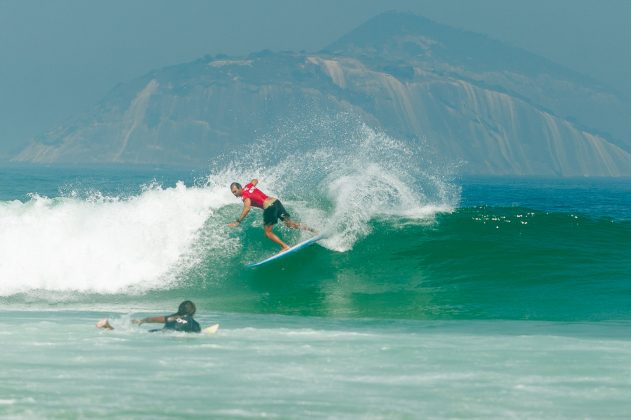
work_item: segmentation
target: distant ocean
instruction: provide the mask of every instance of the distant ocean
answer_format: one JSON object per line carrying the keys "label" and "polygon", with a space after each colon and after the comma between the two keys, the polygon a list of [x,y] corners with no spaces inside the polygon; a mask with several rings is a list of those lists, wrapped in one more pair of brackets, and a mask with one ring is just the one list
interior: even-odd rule
{"label": "distant ocean", "polygon": [[[457,178],[423,160],[417,151],[377,135],[346,148],[324,147],[307,155],[254,160],[220,159],[197,171],[162,168],[75,168],[12,166],[0,168],[0,336],[4,354],[0,363],[0,418],[178,417],[183,416],[300,418],[305,416],[338,418],[511,417],[625,417],[631,407],[631,179]],[[321,230],[328,239],[291,257],[253,271],[243,265],[273,254],[277,248],[263,236],[261,211],[254,210],[238,230],[226,226],[242,209],[227,187],[231,181],[247,182],[256,176],[263,191],[279,197],[294,217]],[[196,302],[200,324],[221,323],[221,329],[213,336],[153,334],[131,324],[131,318],[172,313],[185,298]],[[292,243],[308,236],[282,227],[276,232]],[[97,330],[94,322],[108,316],[116,330]]]}

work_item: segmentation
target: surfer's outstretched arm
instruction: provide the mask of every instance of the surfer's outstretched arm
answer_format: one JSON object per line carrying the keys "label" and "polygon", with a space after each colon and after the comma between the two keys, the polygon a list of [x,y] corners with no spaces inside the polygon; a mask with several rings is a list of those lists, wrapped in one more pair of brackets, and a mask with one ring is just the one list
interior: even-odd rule
{"label": "surfer's outstretched arm", "polygon": [[167,319],[166,318],[168,317],[164,316],[156,316],[154,317],[148,317],[138,320],[135,319],[131,321],[135,324],[140,325],[144,323],[166,323]]}
{"label": "surfer's outstretched arm", "polygon": [[230,227],[237,227],[241,222],[247,215],[251,209],[251,198],[247,198],[243,200],[244,206],[244,207],[241,214],[238,219],[234,220],[236,221],[229,224],[227,225]]}
{"label": "surfer's outstretched arm", "polygon": [[[167,316],[157,316],[153,317],[147,317],[139,320],[133,318],[132,323],[137,325],[141,325],[145,323],[163,323],[163,324],[167,322]],[[96,325],[97,328],[112,330],[114,329],[110,323],[108,319],[102,319],[97,322]]]}

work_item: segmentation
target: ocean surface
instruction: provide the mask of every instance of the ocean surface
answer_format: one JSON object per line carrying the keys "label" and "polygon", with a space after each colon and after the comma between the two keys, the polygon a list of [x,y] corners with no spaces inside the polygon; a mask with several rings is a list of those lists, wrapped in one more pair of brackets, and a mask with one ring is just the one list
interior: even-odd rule
{"label": "ocean surface", "polygon": [[[86,418],[261,417],[284,418],[423,418],[430,417],[527,418],[626,417],[631,407],[631,179],[468,178],[452,176],[453,169],[425,162],[417,151],[374,134],[343,149],[324,146],[309,155],[253,160],[222,158],[197,171],[157,167],[127,168],[82,168],[7,166],[0,168],[0,340],[3,350],[0,365],[0,418]],[[327,239],[295,255],[254,270],[243,267],[278,251],[263,235],[261,211],[255,209],[238,229],[228,228],[243,206],[227,189],[231,181],[245,182],[258,177],[261,190],[280,198],[293,217],[323,232]],[[222,325],[215,335],[161,334],[133,325],[130,319],[172,313],[185,298],[195,301],[199,323]],[[279,226],[276,233],[292,244],[310,235]],[[115,329],[109,332],[94,327],[100,318],[109,318]]]}

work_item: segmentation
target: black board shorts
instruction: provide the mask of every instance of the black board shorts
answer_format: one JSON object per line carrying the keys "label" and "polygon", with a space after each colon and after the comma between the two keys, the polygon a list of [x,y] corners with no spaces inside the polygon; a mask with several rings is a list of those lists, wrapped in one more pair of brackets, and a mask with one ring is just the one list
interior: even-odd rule
{"label": "black board shorts", "polygon": [[277,223],[279,219],[283,221],[290,218],[289,213],[285,209],[280,201],[278,199],[263,211],[263,215],[264,225],[273,225]]}

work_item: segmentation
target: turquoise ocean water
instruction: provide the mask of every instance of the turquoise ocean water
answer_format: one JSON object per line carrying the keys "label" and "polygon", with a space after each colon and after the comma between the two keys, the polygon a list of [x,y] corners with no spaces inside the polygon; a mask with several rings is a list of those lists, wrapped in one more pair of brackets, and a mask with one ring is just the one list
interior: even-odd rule
{"label": "turquoise ocean water", "polygon": [[[207,169],[195,171],[160,168],[42,168],[15,166],[0,168],[0,341],[4,350],[0,366],[0,418],[86,418],[121,416],[134,418],[211,417],[339,418],[510,417],[545,418],[624,417],[631,407],[631,180],[458,178],[422,162],[417,152],[375,135],[352,146],[353,151],[322,147],[307,157],[245,163],[234,159],[212,162]],[[254,211],[239,230],[225,226],[239,214],[242,205],[228,191],[230,181],[245,181],[258,176],[262,190],[280,197],[292,215],[326,233],[327,239],[292,257],[253,271],[243,267],[276,251],[263,236],[261,214]],[[216,335],[153,334],[131,324],[131,318],[171,313],[184,298],[196,302],[200,324],[222,324]],[[279,234],[292,243],[306,235],[279,227]],[[109,317],[116,330],[95,329],[96,320]]]}

